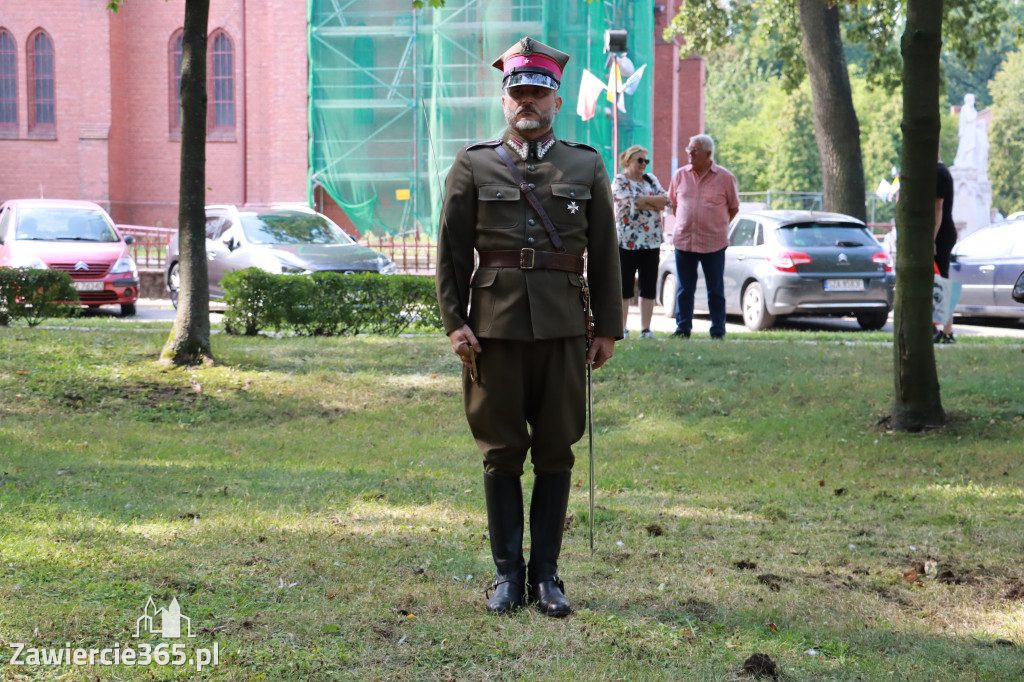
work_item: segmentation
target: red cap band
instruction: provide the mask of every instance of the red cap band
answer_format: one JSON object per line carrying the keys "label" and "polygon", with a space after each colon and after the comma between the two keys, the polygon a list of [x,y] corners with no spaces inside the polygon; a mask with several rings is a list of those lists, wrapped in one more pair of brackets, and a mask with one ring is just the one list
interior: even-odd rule
{"label": "red cap band", "polygon": [[506,60],[503,65],[503,73],[507,75],[511,69],[516,67],[531,66],[542,68],[547,70],[554,74],[559,81],[562,76],[562,71],[557,62],[541,54],[535,53],[528,56],[522,55],[516,55]]}

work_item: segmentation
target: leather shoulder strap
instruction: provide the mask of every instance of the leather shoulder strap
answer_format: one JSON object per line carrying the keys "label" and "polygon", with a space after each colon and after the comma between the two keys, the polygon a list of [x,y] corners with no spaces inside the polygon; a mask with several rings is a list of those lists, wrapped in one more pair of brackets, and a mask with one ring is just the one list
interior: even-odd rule
{"label": "leather shoulder strap", "polygon": [[497,139],[495,140],[481,141],[467,145],[464,147],[468,150],[484,147],[495,147],[502,144],[502,139]]}
{"label": "leather shoulder strap", "polygon": [[555,249],[560,252],[566,251],[559,234],[543,208],[539,200],[534,193],[534,189],[525,180],[521,173],[515,165],[503,144],[494,148],[509,169],[514,181],[519,184],[522,193],[538,215]]}

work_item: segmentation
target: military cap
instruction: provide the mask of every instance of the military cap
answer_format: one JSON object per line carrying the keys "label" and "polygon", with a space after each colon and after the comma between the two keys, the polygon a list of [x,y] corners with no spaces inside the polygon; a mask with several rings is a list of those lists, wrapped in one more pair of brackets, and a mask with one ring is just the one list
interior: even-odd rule
{"label": "military cap", "polygon": [[554,90],[558,90],[564,68],[570,57],[566,54],[529,37],[524,37],[507,50],[492,65],[503,72],[502,88],[506,89],[519,85],[536,85]]}

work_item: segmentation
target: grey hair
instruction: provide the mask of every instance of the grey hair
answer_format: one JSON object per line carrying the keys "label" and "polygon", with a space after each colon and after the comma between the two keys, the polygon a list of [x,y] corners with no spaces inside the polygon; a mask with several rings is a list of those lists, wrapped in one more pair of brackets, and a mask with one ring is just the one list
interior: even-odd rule
{"label": "grey hair", "polygon": [[690,138],[690,144],[698,143],[703,150],[707,152],[713,157],[715,149],[715,144],[713,140],[709,135],[699,134]]}

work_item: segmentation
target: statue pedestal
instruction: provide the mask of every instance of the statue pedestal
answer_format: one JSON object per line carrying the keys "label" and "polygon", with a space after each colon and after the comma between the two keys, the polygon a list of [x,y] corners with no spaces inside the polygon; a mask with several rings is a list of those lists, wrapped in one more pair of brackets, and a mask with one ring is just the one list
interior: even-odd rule
{"label": "statue pedestal", "polygon": [[959,240],[977,230],[990,224],[991,216],[992,187],[986,176],[976,168],[954,166],[950,170],[954,183],[953,218],[957,228]]}

